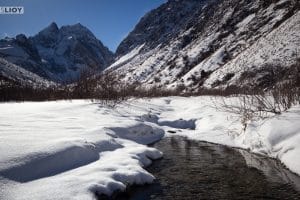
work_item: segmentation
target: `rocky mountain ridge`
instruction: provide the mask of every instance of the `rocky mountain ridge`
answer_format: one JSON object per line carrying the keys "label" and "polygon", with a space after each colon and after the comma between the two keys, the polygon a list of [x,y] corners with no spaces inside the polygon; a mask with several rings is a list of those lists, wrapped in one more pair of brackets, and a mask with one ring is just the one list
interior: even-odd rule
{"label": "rocky mountain ridge", "polygon": [[[300,24],[299,1],[295,0],[188,0],[178,1],[172,0],[149,12],[142,18],[135,28],[121,43],[116,52],[117,59],[108,69],[119,73],[122,80],[129,82],[138,81],[146,85],[174,88],[183,86],[191,90],[197,90],[202,87],[211,88],[220,88],[245,85],[252,87],[263,85],[267,87],[274,83],[265,81],[275,66],[287,67],[293,64],[297,59],[297,52],[300,52]],[[251,78],[245,74],[252,74]],[[265,66],[274,66],[269,68]]]}
{"label": "rocky mountain ridge", "polygon": [[46,79],[62,83],[75,81],[80,75],[82,71],[91,70],[95,74],[104,70],[116,72],[120,80],[126,83],[140,82],[144,87],[153,86],[172,88],[182,87],[195,92],[201,88],[252,87],[272,87],[276,82],[288,79],[291,73],[288,69],[300,58],[300,2],[296,0],[170,0],[157,8],[147,13],[136,26],[120,44],[114,54],[107,49],[88,29],[80,24],[58,27],[54,22],[36,35],[28,38],[21,34],[13,38],[0,39],[0,57],[7,62]]}
{"label": "rocky mountain ridge", "polygon": [[58,28],[57,24],[53,22],[47,27],[34,36],[28,38],[23,34],[18,35],[14,38],[8,38],[0,40],[0,57],[25,69],[40,76],[55,82],[71,82],[77,79],[82,71],[86,70],[101,71],[105,69],[112,61],[113,57],[113,53],[106,47],[85,27],[79,23],[74,25],[64,26]]}

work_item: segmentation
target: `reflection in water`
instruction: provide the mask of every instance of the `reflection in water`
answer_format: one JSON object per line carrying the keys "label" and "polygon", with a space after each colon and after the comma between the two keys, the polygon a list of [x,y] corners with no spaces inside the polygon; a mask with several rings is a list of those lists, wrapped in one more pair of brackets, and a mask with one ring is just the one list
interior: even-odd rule
{"label": "reflection in water", "polygon": [[281,163],[274,159],[265,158],[265,159],[258,155],[250,153],[250,152],[243,150],[238,150],[242,156],[243,156],[248,167],[252,167],[257,169],[261,171],[264,175],[267,180],[271,182],[275,182],[285,184],[289,184],[293,186],[296,191],[300,192],[300,178],[296,174],[292,173],[287,169],[283,167]]}
{"label": "reflection in water", "polygon": [[192,141],[181,137],[173,137],[169,138],[165,138],[153,146],[164,152],[164,158],[156,161],[147,169],[158,179],[153,184],[149,185],[132,187],[125,193],[119,194],[114,198],[119,199],[144,200],[159,200],[172,199],[176,200],[191,199],[195,200],[200,199],[300,199],[300,178],[287,170],[279,163],[275,160],[252,154],[246,151],[229,148],[224,146],[201,142]]}

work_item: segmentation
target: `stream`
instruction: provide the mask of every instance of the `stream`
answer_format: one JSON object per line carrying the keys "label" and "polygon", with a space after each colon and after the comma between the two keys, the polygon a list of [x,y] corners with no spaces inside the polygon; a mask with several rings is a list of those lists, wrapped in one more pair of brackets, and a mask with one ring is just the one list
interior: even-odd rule
{"label": "stream", "polygon": [[126,200],[182,200],[189,199],[193,200],[202,199],[278,199],[300,199],[300,177],[292,173],[276,160],[262,156],[250,153],[245,150],[235,149],[220,145],[204,142],[194,141],[181,137],[167,137],[152,145],[164,153],[163,158],[155,161],[146,169],[157,178],[153,184],[131,187],[125,192],[117,194],[113,199]]}

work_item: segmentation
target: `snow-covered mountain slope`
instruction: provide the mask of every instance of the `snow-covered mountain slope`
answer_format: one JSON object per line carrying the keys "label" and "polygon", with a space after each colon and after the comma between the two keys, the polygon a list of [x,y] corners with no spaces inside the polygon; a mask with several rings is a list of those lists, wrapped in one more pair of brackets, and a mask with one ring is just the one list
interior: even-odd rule
{"label": "snow-covered mountain slope", "polygon": [[170,0],[158,8],[146,14],[140,21],[132,32],[121,43],[116,52],[116,61],[107,69],[118,71],[124,81],[139,81],[148,85],[162,85],[172,88],[183,85],[191,89],[196,89],[204,86],[211,88],[233,85],[241,86],[245,73],[250,72],[256,74],[243,84],[248,85],[249,82],[256,83],[252,86],[257,86],[262,79],[263,70],[266,65],[273,65],[286,67],[294,63],[300,51],[300,15],[299,11],[300,3],[296,0],[254,0],[250,1],[244,0]]}
{"label": "snow-covered mountain slope", "polygon": [[95,71],[102,71],[112,62],[113,55],[88,29],[79,23],[74,25],[58,27],[55,23],[52,23],[36,35],[28,38],[22,34],[15,37],[17,38],[7,38],[0,41],[0,56],[11,62],[20,66],[27,70],[54,81],[63,82],[71,81],[77,78],[82,71],[91,69]]}
{"label": "snow-covered mountain slope", "polygon": [[16,38],[7,38],[0,40],[0,57],[10,62],[23,67],[25,69],[41,76],[47,77],[47,72],[43,69],[41,59],[37,50],[33,43],[23,34],[21,34],[16,36]]}
{"label": "snow-covered mountain slope", "polygon": [[53,23],[30,39],[35,44],[43,62],[50,67],[49,70],[52,74],[49,76],[53,79],[67,80],[69,78],[75,78],[80,72],[86,68],[100,71],[105,69],[110,63],[112,61],[113,55],[88,29],[79,23],[71,26],[62,26],[59,30],[55,23]]}
{"label": "snow-covered mountain slope", "polygon": [[53,85],[55,85],[55,83],[47,80],[19,66],[9,62],[6,60],[2,58],[0,58],[0,86],[4,86],[5,87],[9,85],[12,86],[20,86],[25,87],[23,86],[34,87],[47,87]]}

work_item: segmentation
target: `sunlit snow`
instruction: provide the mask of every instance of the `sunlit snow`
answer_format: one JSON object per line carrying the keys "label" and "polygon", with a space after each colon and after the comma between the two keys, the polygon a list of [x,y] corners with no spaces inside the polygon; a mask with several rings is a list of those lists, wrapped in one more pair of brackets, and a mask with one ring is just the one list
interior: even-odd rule
{"label": "sunlit snow", "polygon": [[144,145],[160,140],[163,136],[181,135],[193,139],[249,149],[254,152],[263,154],[279,159],[293,172],[300,174],[299,146],[300,138],[300,107],[295,107],[279,116],[275,116],[264,121],[254,121],[249,123],[248,127],[245,132],[239,121],[235,115],[216,110],[211,97],[170,97],[166,98],[131,100],[118,105],[116,109],[107,108],[99,103],[81,100],[49,102],[4,103],[0,104],[0,199],[95,199],[95,193],[109,195],[118,190],[124,190],[128,185],[137,184],[151,183],[155,178],[143,168],[150,164],[152,159],[161,158],[162,152]]}

